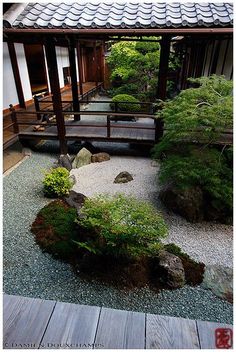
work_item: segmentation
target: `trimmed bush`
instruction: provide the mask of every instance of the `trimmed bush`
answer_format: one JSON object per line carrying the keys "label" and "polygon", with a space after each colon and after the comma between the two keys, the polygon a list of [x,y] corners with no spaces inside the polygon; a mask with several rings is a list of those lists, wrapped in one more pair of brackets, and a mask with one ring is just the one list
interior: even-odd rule
{"label": "trimmed bush", "polygon": [[101,255],[112,255],[116,257],[137,257],[145,255],[154,255],[159,251],[161,247],[160,239],[167,235],[167,228],[161,214],[157,212],[155,208],[147,202],[141,201],[131,197],[126,197],[122,195],[110,196],[101,195],[94,198],[86,199],[84,205],[81,210],[82,218],[78,221],[81,227],[87,231],[86,241],[77,242],[78,246],[84,248],[90,252]]}
{"label": "trimmed bush", "polygon": [[71,179],[70,180],[69,172],[66,168],[62,167],[58,167],[47,172],[43,181],[44,191],[45,196],[52,198],[57,197],[61,197],[68,194],[73,185],[73,183]]}
{"label": "trimmed bush", "polygon": [[[141,107],[138,100],[134,97],[130,95],[126,94],[118,94],[112,98],[112,102],[110,105],[111,109],[114,110],[115,108],[115,102],[117,103],[118,111],[131,112],[137,112],[141,110]],[[129,103],[130,101],[130,105]]]}

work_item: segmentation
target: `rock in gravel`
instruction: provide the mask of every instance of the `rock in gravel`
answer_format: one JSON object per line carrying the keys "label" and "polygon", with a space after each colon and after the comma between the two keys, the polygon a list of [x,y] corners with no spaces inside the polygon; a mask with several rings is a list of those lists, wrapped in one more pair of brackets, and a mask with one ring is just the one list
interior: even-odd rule
{"label": "rock in gravel", "polygon": [[234,269],[226,267],[216,265],[206,266],[202,286],[203,287],[207,289],[210,289],[215,295],[228,301],[231,303],[233,302],[233,270]]}
{"label": "rock in gravel", "polygon": [[132,175],[130,173],[126,171],[123,171],[119,173],[115,178],[114,183],[126,183],[132,181],[133,179]]}
{"label": "rock in gravel", "polygon": [[177,256],[173,254],[163,250],[159,252],[159,272],[161,276],[162,281],[163,281],[171,288],[180,288],[184,286],[185,282],[185,274],[183,266],[181,259]]}
{"label": "rock in gravel", "polygon": [[204,217],[204,205],[203,192],[198,186],[185,189],[178,189],[175,185],[170,185],[166,188],[160,191],[160,198],[167,208],[176,213],[184,217],[191,222],[201,222]]}
{"label": "rock in gravel", "polygon": [[87,197],[81,193],[77,193],[76,191],[71,190],[68,196],[64,198],[68,205],[69,205],[76,208],[77,210],[77,212],[80,216],[80,210],[84,203]]}
{"label": "rock in gravel", "polygon": [[91,159],[92,153],[88,150],[86,148],[82,148],[75,157],[75,158],[72,164],[72,168],[79,168],[85,165],[87,165],[91,163]]}
{"label": "rock in gravel", "polygon": [[58,162],[59,166],[65,167],[69,172],[72,168],[72,165],[70,157],[68,154],[63,155],[62,153],[59,157],[59,158]]}
{"label": "rock in gravel", "polygon": [[99,162],[107,161],[110,160],[110,155],[108,153],[102,152],[100,153],[99,153],[92,155],[91,160],[92,163]]}

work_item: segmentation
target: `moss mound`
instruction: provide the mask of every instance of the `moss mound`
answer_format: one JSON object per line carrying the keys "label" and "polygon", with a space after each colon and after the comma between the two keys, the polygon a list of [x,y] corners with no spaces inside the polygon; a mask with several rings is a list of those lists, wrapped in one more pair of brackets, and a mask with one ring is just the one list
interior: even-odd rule
{"label": "moss mound", "polygon": [[48,252],[59,258],[63,259],[67,259],[71,258],[76,251],[78,247],[73,242],[77,237],[77,224],[74,222],[77,217],[77,213],[76,209],[69,206],[65,201],[61,200],[55,200],[47,205],[43,208],[39,212],[36,219],[32,225],[31,230],[34,233],[36,241],[44,251]]}

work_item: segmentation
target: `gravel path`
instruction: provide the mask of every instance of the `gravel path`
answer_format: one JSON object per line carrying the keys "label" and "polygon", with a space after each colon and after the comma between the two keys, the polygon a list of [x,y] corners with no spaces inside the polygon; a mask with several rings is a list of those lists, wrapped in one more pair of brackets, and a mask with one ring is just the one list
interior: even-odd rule
{"label": "gravel path", "polygon": [[[157,178],[158,167],[153,167],[149,158],[119,157],[112,156],[110,161],[87,165],[80,169],[74,169],[71,173],[75,176],[77,181],[73,189],[90,197],[96,194],[103,193],[114,194],[118,192],[133,195],[137,197],[153,203],[163,214],[169,228],[169,235],[166,242],[174,242],[195,259],[209,265],[214,264],[220,264],[231,268],[233,264],[233,238],[232,226],[217,224],[206,222],[195,224],[188,223],[186,220],[169,212],[163,207],[158,198],[158,189],[160,189]],[[125,184],[113,184],[115,177],[122,171],[129,171],[135,180]]]}
{"label": "gravel path", "polygon": [[[30,227],[38,212],[48,201],[43,197],[42,188],[43,169],[48,169],[56,159],[54,155],[34,153],[3,180],[4,190],[4,216],[3,220],[4,232],[4,292],[11,294],[85,304],[103,306],[114,308],[146,312],[197,319],[232,323],[232,305],[215,297],[210,291],[204,290],[200,287],[192,288],[187,286],[182,289],[171,291],[162,291],[159,295],[145,288],[127,292],[118,290],[100,283],[82,280],[74,273],[68,264],[55,260],[48,253],[43,253],[35,243],[33,236],[30,231]],[[138,159],[139,170],[143,170],[140,177],[144,177],[144,172],[152,171],[152,175],[148,176],[149,181],[154,180],[156,169],[150,167],[146,159]],[[139,194],[145,196],[145,186],[140,186]],[[97,176],[96,188],[99,183]],[[179,220],[183,227],[184,222]],[[139,167],[142,160],[142,168]]]}

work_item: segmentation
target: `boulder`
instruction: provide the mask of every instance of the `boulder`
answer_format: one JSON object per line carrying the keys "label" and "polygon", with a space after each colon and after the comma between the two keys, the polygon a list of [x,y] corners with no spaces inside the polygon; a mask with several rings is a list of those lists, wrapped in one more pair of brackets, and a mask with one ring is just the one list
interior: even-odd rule
{"label": "boulder", "polygon": [[169,287],[174,289],[183,287],[185,283],[185,274],[183,265],[181,259],[177,256],[164,250],[161,250],[158,256],[159,262],[159,267],[158,272],[162,281],[169,286]]}
{"label": "boulder", "polygon": [[169,185],[169,186],[161,191],[159,195],[160,198],[166,207],[170,210],[184,217],[191,222],[201,222],[204,218],[204,200],[203,193],[200,187],[194,187],[183,189],[178,188],[173,185]]}
{"label": "boulder", "polygon": [[84,195],[80,193],[74,192],[76,191],[71,190],[68,196],[64,197],[64,199],[67,203],[69,205],[77,209],[77,212],[79,216],[80,214],[80,210],[84,203],[87,197]]}
{"label": "boulder", "polygon": [[82,148],[75,157],[75,158],[72,164],[72,168],[78,168],[87,165],[91,163],[91,159],[92,153],[88,150],[86,148]]}
{"label": "boulder", "polygon": [[107,153],[102,152],[100,153],[99,153],[92,155],[91,160],[92,163],[99,162],[107,161],[110,160],[110,155]]}
{"label": "boulder", "polygon": [[210,265],[212,266],[206,266],[204,274],[204,278],[202,283],[202,287],[208,289],[210,289],[215,295],[232,303],[233,301],[233,269],[227,267],[215,265]]}
{"label": "boulder", "polygon": [[100,149],[96,147],[91,143],[88,141],[86,141],[80,145],[82,146],[80,147],[85,148],[93,154],[99,153],[100,151]]}
{"label": "boulder", "polygon": [[58,162],[59,166],[61,166],[65,168],[69,171],[72,169],[72,165],[70,157],[67,153],[66,155],[60,155],[59,158]]}
{"label": "boulder", "polygon": [[133,179],[132,175],[126,171],[122,171],[124,172],[120,172],[115,178],[114,183],[126,183],[132,181]]}

